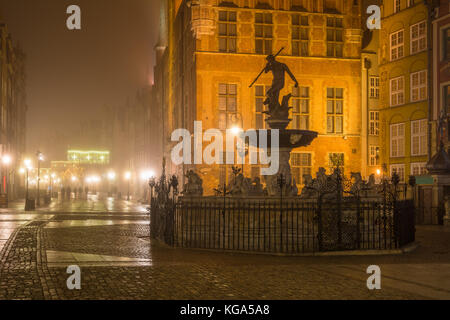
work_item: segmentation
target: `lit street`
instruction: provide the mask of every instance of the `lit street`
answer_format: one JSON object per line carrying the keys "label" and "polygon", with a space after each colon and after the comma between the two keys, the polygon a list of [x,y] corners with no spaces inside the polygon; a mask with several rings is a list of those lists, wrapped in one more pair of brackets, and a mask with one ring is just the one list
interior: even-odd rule
{"label": "lit street", "polygon": [[[14,210],[2,210],[0,215],[1,239],[0,299],[341,299],[450,299],[450,230],[439,226],[419,227],[417,233],[419,248],[408,254],[377,257],[366,256],[340,257],[289,257],[225,253],[169,248],[164,245],[148,242],[149,227],[145,207],[125,201],[90,196],[89,200],[55,201],[47,208],[25,213],[20,202]],[[382,277],[382,290],[367,290],[365,268],[374,263],[381,267]],[[78,265],[81,269],[81,290],[68,290],[66,284],[67,277],[66,268],[70,265]]]}

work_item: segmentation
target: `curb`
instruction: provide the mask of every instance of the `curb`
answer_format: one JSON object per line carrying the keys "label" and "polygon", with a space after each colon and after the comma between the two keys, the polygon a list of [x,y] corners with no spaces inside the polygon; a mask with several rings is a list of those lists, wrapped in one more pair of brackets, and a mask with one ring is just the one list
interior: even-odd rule
{"label": "curb", "polygon": [[232,254],[261,255],[275,256],[286,257],[310,257],[333,256],[363,256],[386,255],[399,255],[412,252],[419,247],[419,243],[415,242],[409,244],[401,248],[397,249],[375,250],[360,250],[338,251],[319,252],[303,253],[287,253],[265,252],[248,251],[234,250],[225,250],[215,249],[199,248],[179,247],[171,246],[158,239],[152,239],[145,237],[148,239],[140,239],[146,241],[154,244],[154,245],[162,247],[166,249],[184,249],[198,251]]}

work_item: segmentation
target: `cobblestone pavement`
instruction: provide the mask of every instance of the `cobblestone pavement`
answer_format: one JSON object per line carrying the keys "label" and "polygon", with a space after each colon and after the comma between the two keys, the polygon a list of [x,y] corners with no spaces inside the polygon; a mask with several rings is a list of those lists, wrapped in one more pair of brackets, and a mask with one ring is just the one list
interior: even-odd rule
{"label": "cobblestone pavement", "polygon": [[[128,202],[104,198],[61,202],[55,201],[50,207],[26,213],[21,210],[21,204],[8,210],[2,209],[0,215],[0,299],[450,299],[450,230],[439,226],[418,227],[417,239],[421,246],[413,252],[401,255],[379,256],[287,257],[177,249],[150,242],[148,238],[149,228],[145,207]],[[382,289],[370,291],[366,286],[366,267],[373,264],[380,265],[382,273]],[[81,290],[68,290],[66,284],[67,277],[66,267],[75,264],[81,267]]]}

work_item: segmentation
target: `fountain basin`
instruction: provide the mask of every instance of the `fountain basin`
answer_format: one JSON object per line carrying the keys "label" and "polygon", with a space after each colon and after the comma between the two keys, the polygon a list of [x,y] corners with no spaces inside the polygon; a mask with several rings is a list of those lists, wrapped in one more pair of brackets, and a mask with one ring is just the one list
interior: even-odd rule
{"label": "fountain basin", "polygon": [[[313,140],[317,138],[318,132],[306,130],[286,129],[279,130],[279,148],[286,148],[293,149],[299,147],[305,147],[311,144]],[[267,133],[267,147],[271,149],[271,134],[272,130],[268,128]],[[253,145],[250,140],[250,145],[256,147],[260,147],[260,130],[256,130],[258,139],[257,145]]]}

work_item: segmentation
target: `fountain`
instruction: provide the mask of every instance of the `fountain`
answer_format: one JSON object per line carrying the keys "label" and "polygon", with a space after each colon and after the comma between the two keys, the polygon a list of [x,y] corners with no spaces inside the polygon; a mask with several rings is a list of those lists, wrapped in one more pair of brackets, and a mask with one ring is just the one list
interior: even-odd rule
{"label": "fountain", "polygon": [[[291,169],[289,161],[291,151],[295,148],[308,146],[317,137],[318,133],[313,131],[292,129],[286,129],[292,119],[289,119],[289,101],[293,94],[284,95],[280,105],[279,98],[280,91],[285,87],[285,73],[287,73],[295,83],[298,88],[298,82],[286,64],[276,61],[276,56],[281,52],[282,48],[276,55],[270,55],[266,58],[268,62],[266,66],[250,86],[251,88],[263,72],[267,73],[271,71],[273,75],[273,80],[271,88],[267,92],[267,98],[264,103],[269,109],[263,113],[268,115],[266,122],[270,128],[267,133],[268,142],[267,151],[270,152],[271,131],[275,129],[279,130],[279,169],[277,175],[265,176],[267,192],[268,196],[276,196],[281,193],[286,196],[296,196],[298,192],[295,179],[292,179]],[[258,143],[254,147],[259,147],[259,131],[258,134]]]}

